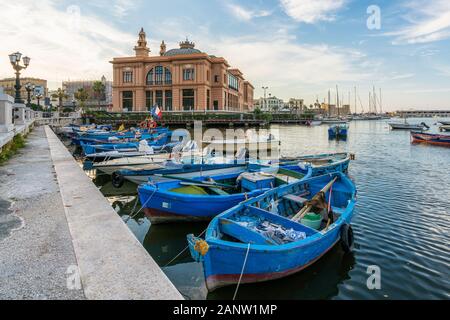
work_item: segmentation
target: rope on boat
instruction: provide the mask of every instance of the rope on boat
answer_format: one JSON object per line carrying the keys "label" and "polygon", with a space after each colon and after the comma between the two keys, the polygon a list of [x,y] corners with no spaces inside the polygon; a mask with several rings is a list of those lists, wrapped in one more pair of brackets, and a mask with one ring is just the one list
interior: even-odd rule
{"label": "rope on boat", "polygon": [[233,300],[234,302],[237,295],[238,291],[243,275],[247,261],[248,256],[251,244],[249,242],[246,254],[243,265],[242,269],[236,289],[233,298]]}
{"label": "rope on boat", "polygon": [[[171,260],[165,265],[163,266],[166,267],[176,260],[179,257],[189,248],[189,245],[187,246],[178,254]],[[207,230],[207,227],[206,229],[197,237],[201,237]]]}

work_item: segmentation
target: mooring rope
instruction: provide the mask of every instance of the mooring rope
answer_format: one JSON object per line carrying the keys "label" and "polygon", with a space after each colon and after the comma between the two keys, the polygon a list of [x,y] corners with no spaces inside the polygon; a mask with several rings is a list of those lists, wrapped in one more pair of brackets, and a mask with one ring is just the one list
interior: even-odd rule
{"label": "mooring rope", "polygon": [[239,280],[237,286],[232,300],[235,301],[235,299],[237,295],[239,288],[243,275],[247,261],[248,256],[251,244],[249,242],[246,254],[243,265]]}
{"label": "mooring rope", "polygon": [[[171,260],[165,265],[163,266],[166,267],[176,260],[179,257],[189,248],[189,245],[187,246],[178,254]],[[202,233],[197,236],[198,237],[200,237],[207,231],[207,227]]]}
{"label": "mooring rope", "polygon": [[138,196],[136,200],[135,205],[132,212],[126,220],[125,218],[124,222],[127,224],[130,219],[132,219],[138,215],[151,199],[156,192],[157,190],[157,188],[156,187],[151,195],[145,202],[141,207],[136,213],[133,213],[134,209],[135,210],[138,198],[140,197]]}

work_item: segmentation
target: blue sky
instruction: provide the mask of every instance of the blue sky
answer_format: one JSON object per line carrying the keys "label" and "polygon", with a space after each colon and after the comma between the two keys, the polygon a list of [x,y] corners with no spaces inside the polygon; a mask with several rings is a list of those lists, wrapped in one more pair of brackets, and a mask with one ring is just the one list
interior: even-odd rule
{"label": "blue sky", "polygon": [[[383,90],[383,105],[386,110],[417,108],[450,109],[450,0],[375,1],[347,0],[228,0],[171,0],[159,1],[93,0],[89,1],[23,0],[18,3],[6,2],[0,12],[0,36],[2,43],[0,50],[0,77],[12,76],[7,55],[18,50],[32,57],[30,68],[23,75],[48,78],[50,87],[57,87],[63,79],[98,79],[104,74],[110,78],[113,71],[108,61],[115,56],[131,55],[140,27],[145,28],[153,55],[158,54],[160,41],[164,39],[169,48],[176,47],[178,42],[186,37],[195,42],[197,48],[208,53],[225,57],[232,66],[238,67],[256,88],[255,98],[263,94],[260,86],[268,86],[271,94],[281,98],[300,97],[311,103],[317,98],[322,101],[331,87],[333,91],[337,84],[346,103],[349,91],[353,102],[355,85],[366,110],[369,90],[374,86]],[[366,11],[373,4],[380,9],[380,28],[368,28],[367,20],[373,16]]]}

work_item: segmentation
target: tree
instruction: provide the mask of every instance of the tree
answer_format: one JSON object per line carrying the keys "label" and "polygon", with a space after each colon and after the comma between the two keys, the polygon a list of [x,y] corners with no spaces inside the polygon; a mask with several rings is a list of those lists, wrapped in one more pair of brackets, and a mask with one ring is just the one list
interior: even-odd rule
{"label": "tree", "polygon": [[58,88],[56,92],[57,93],[52,94],[52,98],[57,99],[58,99],[58,110],[60,111],[62,109],[63,105],[63,100],[68,98],[68,96],[63,89],[59,88]]}
{"label": "tree", "polygon": [[104,99],[105,93],[105,88],[106,90],[105,84],[101,81],[95,81],[93,84],[92,89],[96,98],[98,102],[98,106],[100,107],[101,101],[102,100]]}
{"label": "tree", "polygon": [[79,105],[81,109],[84,109],[85,107],[85,101],[89,99],[89,93],[83,88],[79,88],[77,92],[75,92],[74,96],[77,101],[79,101]]}

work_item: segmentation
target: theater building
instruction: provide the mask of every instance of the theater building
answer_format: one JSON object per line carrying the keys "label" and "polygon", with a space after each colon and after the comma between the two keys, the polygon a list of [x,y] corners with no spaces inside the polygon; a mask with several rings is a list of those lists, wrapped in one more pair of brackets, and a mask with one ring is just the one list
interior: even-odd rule
{"label": "theater building", "polygon": [[164,111],[202,111],[207,110],[244,112],[253,110],[253,94],[254,88],[244,77],[240,69],[232,68],[224,58],[210,55],[195,48],[195,44],[187,40],[180,43],[180,48],[167,50],[164,41],[161,42],[159,55],[152,55],[150,50],[147,46],[146,34],[142,28],[137,44],[134,49],[136,53],[134,57],[124,57],[114,58],[111,62],[113,66],[113,111],[119,112],[126,111],[144,111],[156,104]]}

